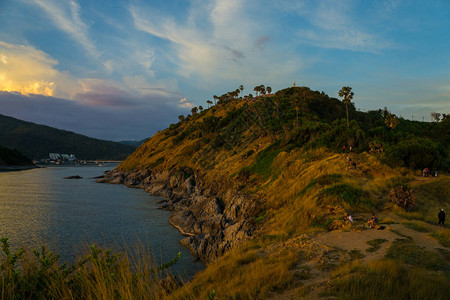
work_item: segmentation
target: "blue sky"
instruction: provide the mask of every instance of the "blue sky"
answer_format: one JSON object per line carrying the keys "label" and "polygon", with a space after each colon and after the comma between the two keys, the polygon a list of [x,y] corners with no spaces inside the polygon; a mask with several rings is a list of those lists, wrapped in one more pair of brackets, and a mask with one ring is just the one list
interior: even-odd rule
{"label": "blue sky", "polygon": [[155,1],[131,0],[127,1],[47,0],[0,0],[0,113],[22,119],[105,139],[118,140],[145,138],[175,122],[180,114],[188,114],[193,106],[206,106],[206,100],[244,85],[244,94],[252,93],[253,87],[260,84],[271,86],[274,91],[291,86],[293,82],[337,97],[338,90],[345,85],[353,87],[355,104],[361,111],[386,107],[394,113],[408,119],[430,120],[431,111],[450,114],[450,1],[394,0],[386,1],[344,0],[340,1],[242,0],[173,0]]}

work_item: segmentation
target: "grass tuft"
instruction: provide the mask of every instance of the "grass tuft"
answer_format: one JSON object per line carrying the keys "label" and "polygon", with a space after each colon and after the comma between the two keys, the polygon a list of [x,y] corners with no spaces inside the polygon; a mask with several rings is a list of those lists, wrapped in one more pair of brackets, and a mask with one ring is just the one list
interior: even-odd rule
{"label": "grass tuft", "polygon": [[381,244],[382,244],[388,241],[385,239],[376,239],[372,240],[365,242],[371,246],[365,250],[368,252],[375,252],[381,248]]}
{"label": "grass tuft", "polygon": [[446,229],[441,229],[431,234],[430,235],[438,240],[441,245],[445,247],[450,247],[450,230]]}

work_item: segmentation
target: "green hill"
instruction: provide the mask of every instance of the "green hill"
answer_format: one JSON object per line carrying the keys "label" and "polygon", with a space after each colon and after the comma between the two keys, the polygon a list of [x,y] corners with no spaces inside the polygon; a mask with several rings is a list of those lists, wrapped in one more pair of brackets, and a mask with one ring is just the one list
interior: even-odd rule
{"label": "green hill", "polygon": [[16,149],[31,159],[37,159],[48,158],[49,153],[62,153],[73,154],[79,159],[123,159],[135,150],[135,147],[115,142],[101,140],[88,137],[71,132],[20,120],[11,117],[0,115],[0,145],[12,149]]}
{"label": "green hill", "polygon": [[[424,279],[437,268],[446,274],[432,279],[429,286],[423,286],[420,279],[406,289],[394,292],[399,297],[409,297],[411,291],[437,293],[439,300],[448,285],[444,284],[449,265],[448,230],[431,230],[431,236],[443,243],[441,252],[428,252],[417,246],[426,246],[428,242],[421,238],[401,245],[393,242],[393,236],[406,236],[404,227],[387,230],[385,253],[372,258],[395,257],[392,263],[365,263],[359,259],[367,255],[355,249],[333,248],[332,243],[318,240],[329,232],[347,230],[363,238],[371,212],[377,213],[388,224],[400,222],[419,229],[436,223],[436,212],[441,208],[449,209],[450,177],[444,173],[449,171],[450,121],[447,114],[440,122],[431,123],[405,120],[383,109],[366,112],[357,111],[353,102],[348,103],[349,127],[347,121],[346,105],[341,101],[305,87],[293,87],[268,95],[239,97],[236,91],[215,98],[217,105],[201,110],[194,108],[191,115],[179,117],[180,121],[150,138],[102,181],[137,187],[168,199],[161,207],[171,211],[169,221],[187,236],[181,242],[195,254],[209,263],[207,268],[186,285],[173,293],[170,297],[193,299],[216,296],[225,298],[248,299],[271,297],[281,293],[293,298],[308,295],[312,300],[320,296],[311,291],[317,288],[329,294],[348,298],[350,294],[342,294],[341,286],[352,290],[351,280],[343,281],[331,273],[338,265],[348,277],[365,278],[371,274],[379,276],[390,268],[398,276],[414,276]],[[370,297],[385,298],[393,292],[392,281],[380,279],[381,292],[369,289],[370,283],[361,283]],[[425,269],[409,274],[402,264],[418,266],[416,256],[423,256]],[[412,261],[397,260],[397,253],[414,250]],[[423,168],[440,172],[439,178],[421,177]],[[442,267],[426,267],[427,261],[444,260]],[[352,227],[343,220],[348,211],[356,220]]]}

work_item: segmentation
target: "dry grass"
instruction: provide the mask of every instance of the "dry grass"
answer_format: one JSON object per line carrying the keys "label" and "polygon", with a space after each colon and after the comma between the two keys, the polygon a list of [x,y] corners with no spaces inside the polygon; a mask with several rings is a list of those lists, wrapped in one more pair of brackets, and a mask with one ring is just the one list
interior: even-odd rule
{"label": "dry grass", "polygon": [[[11,251],[7,239],[1,239],[3,253],[0,263],[0,286],[2,299],[159,299],[166,295],[178,285],[176,281],[167,271],[168,265],[158,266],[148,251],[139,246],[134,249],[134,253],[115,254],[108,250],[103,250],[94,246],[90,246],[90,251],[73,265],[62,265],[59,260],[59,256],[43,247],[38,251],[34,249],[33,254],[21,250]],[[133,255],[138,255],[138,259],[132,259]]]}
{"label": "dry grass", "polygon": [[299,257],[297,253],[287,248],[276,255],[268,255],[261,247],[264,245],[258,244],[250,243],[243,247],[232,251],[208,266],[207,269],[197,274],[189,284],[176,291],[170,295],[169,299],[206,299],[213,294],[218,298],[235,299],[257,299],[264,298],[269,292],[282,290],[290,286],[293,282],[293,272],[290,270],[299,262]]}
{"label": "dry grass", "polygon": [[333,275],[330,288],[323,294],[330,296],[337,296],[338,299],[410,299],[448,299],[448,290],[450,290],[450,282],[446,275],[433,273],[419,268],[409,270],[397,262],[390,260],[382,260],[368,263],[367,265],[362,265],[357,263],[353,263],[340,267]]}
{"label": "dry grass", "polygon": [[[346,154],[336,154],[320,148],[310,150],[300,149],[277,149],[257,162],[257,155],[273,144],[272,136],[253,137],[250,129],[238,145],[227,145],[228,147],[214,148],[211,143],[201,145],[196,138],[186,139],[178,145],[174,145],[164,132],[158,133],[121,164],[122,169],[144,168],[164,157],[165,161],[156,168],[167,170],[173,166],[189,167],[202,173],[203,184],[216,190],[240,190],[260,201],[260,211],[255,217],[259,235],[253,242],[234,250],[210,265],[185,286],[171,294],[169,298],[204,299],[211,297],[238,299],[264,298],[271,291],[285,288],[295,283],[290,267],[298,261],[297,253],[287,250],[282,253],[273,253],[268,250],[269,245],[308,231],[324,231],[333,219],[342,219],[345,213],[358,214],[388,209],[409,220],[408,224],[416,229],[424,230],[427,225],[421,222],[436,223],[439,208],[450,209],[446,200],[450,198],[450,177],[443,176],[427,181],[416,182],[414,172],[403,168],[391,168],[382,163],[376,156],[364,153],[360,154],[352,153],[352,160],[357,163],[357,170],[347,170]],[[421,281],[428,274],[423,270],[408,271],[399,262],[383,261],[366,266],[356,265],[342,267],[343,277],[334,277],[333,293],[346,300],[352,292],[366,299],[392,299],[394,294],[399,299],[420,299],[404,288],[411,279],[412,291],[418,295],[437,295],[435,299],[440,299],[442,288],[447,286],[439,276],[432,277],[429,287]],[[402,209],[386,203],[389,190],[400,183],[412,184],[417,200],[417,210],[407,213]],[[341,199],[334,194],[325,194],[324,190],[340,184],[361,192],[363,201],[355,206]],[[448,231],[440,231],[432,235],[448,245]],[[226,110],[218,106],[206,114],[225,117]],[[244,168],[252,169],[245,181],[236,180]],[[391,217],[380,221],[385,224],[396,222]],[[355,274],[362,275],[356,280],[351,280]],[[180,130],[187,125],[182,124]],[[202,122],[200,117],[196,122]]]}

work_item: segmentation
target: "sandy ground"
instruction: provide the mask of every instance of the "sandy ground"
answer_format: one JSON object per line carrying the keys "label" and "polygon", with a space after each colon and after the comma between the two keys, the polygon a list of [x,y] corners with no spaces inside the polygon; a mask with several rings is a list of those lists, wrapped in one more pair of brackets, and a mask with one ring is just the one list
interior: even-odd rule
{"label": "sandy ground", "polygon": [[[450,249],[444,247],[427,233],[419,232],[407,227],[400,223],[408,221],[398,216],[382,214],[378,216],[380,220],[387,218],[395,220],[399,224],[380,224],[386,227],[384,230],[368,229],[366,224],[362,222],[355,222],[351,230],[339,230],[321,233],[311,239],[318,244],[349,251],[352,250],[359,250],[365,257],[360,260],[365,263],[374,260],[382,259],[394,240],[403,237],[392,231],[393,230],[403,235],[411,237],[420,247],[424,247],[426,250],[439,253],[438,248]],[[318,271],[312,262],[307,264],[311,269],[311,278],[307,280],[302,281],[304,287],[310,285],[317,286],[305,299],[319,299],[319,293],[324,289],[320,287],[329,280],[331,273]],[[295,289],[279,294],[272,294],[270,299],[299,299],[295,295]],[[365,250],[371,247],[367,242],[375,239],[384,239],[388,241],[380,245],[380,249],[374,252],[368,252]],[[423,225],[430,228],[430,232],[436,230],[436,226],[425,224]],[[367,220],[370,216],[360,216],[360,219]],[[325,299],[335,299],[332,297]]]}

